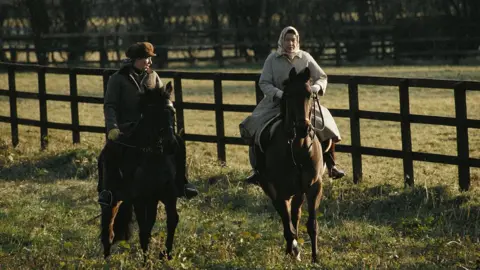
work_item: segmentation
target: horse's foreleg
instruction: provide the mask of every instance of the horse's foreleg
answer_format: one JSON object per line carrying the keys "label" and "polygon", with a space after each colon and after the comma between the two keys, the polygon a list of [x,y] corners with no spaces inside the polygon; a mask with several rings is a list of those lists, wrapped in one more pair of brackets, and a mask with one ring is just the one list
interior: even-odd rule
{"label": "horse's foreleg", "polygon": [[284,237],[287,243],[286,248],[286,253],[296,257],[297,260],[300,260],[297,240],[296,239],[296,233],[291,220],[290,204],[290,200],[274,200],[273,203],[277,211],[281,217],[284,229]]}
{"label": "horse's foreleg", "polygon": [[318,209],[320,202],[322,194],[322,187],[321,180],[314,183],[310,188],[307,195],[308,209],[309,215],[307,223],[307,230],[311,240],[312,254],[312,262],[317,263],[317,234],[318,226],[316,218],[316,213]]}
{"label": "horse's foreleg", "polygon": [[151,232],[155,223],[157,214],[157,206],[158,202],[154,200],[150,200],[152,201],[147,201],[134,204],[135,213],[137,220],[139,228],[139,234],[140,244],[144,254],[144,262],[146,262],[148,249],[151,237]]}
{"label": "horse's foreleg", "polygon": [[172,259],[171,253],[173,248],[174,236],[177,225],[179,221],[179,216],[177,212],[177,205],[176,207],[177,202],[176,198],[171,198],[171,199],[164,202],[165,206],[166,213],[167,219],[167,231],[166,248],[166,252],[164,252],[163,256],[166,256],[167,259]]}
{"label": "horse's foreleg", "polygon": [[112,217],[112,212],[110,207],[102,207],[101,212],[101,241],[103,246],[104,256],[105,260],[110,254],[111,245],[110,238],[110,225]]}
{"label": "horse's foreleg", "polygon": [[291,203],[291,215],[292,223],[294,227],[296,235],[295,235],[297,240],[298,238],[298,232],[299,224],[301,217],[301,212],[302,212],[301,208],[304,202],[304,198],[303,194],[298,194],[293,197]]}

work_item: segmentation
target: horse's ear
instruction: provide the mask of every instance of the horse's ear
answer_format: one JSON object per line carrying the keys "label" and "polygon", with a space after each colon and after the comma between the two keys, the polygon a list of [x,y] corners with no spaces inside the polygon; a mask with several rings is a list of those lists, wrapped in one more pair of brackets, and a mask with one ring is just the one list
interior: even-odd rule
{"label": "horse's ear", "polygon": [[297,75],[295,67],[292,67],[292,68],[289,73],[289,79],[292,80],[293,80],[296,75]]}
{"label": "horse's ear", "polygon": [[166,84],[165,88],[165,92],[169,95],[171,95],[171,94],[173,91],[173,87],[171,81],[170,81]]}
{"label": "horse's ear", "polygon": [[310,69],[307,67],[306,67],[303,72],[303,76],[306,82],[307,81],[310,79]]}

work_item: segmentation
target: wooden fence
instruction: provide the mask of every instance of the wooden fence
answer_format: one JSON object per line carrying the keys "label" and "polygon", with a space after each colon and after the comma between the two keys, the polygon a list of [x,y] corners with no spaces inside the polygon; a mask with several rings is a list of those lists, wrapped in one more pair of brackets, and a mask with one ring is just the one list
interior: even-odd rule
{"label": "wooden fence", "polygon": [[[412,79],[363,76],[329,75],[329,84],[348,84],[349,102],[349,109],[331,109],[332,114],[337,117],[350,118],[351,145],[337,145],[338,152],[352,153],[353,181],[357,184],[362,178],[362,155],[368,155],[403,159],[404,183],[413,186],[413,161],[424,161],[458,166],[459,185],[461,190],[468,190],[470,185],[470,167],[480,168],[480,159],[469,157],[468,128],[480,128],[480,120],[467,119],[466,91],[480,91],[480,82],[430,79]],[[73,143],[80,143],[80,132],[105,133],[104,127],[79,125],[78,103],[103,104],[103,98],[77,95],[77,75],[95,75],[103,77],[103,88],[105,92],[109,76],[115,71],[108,69],[64,68],[4,63],[0,63],[0,68],[8,70],[8,89],[0,89],[0,96],[8,96],[10,105],[10,117],[0,116],[0,122],[10,123],[12,143],[15,147],[19,142],[18,125],[40,126],[40,144],[43,149],[47,146],[48,129],[71,130]],[[185,127],[184,109],[215,111],[216,135],[185,134],[185,140],[217,143],[217,156],[220,161],[226,162],[226,144],[244,145],[242,138],[225,136],[224,127],[224,112],[252,112],[254,105],[245,105],[223,104],[222,81],[250,81],[256,84],[256,98],[258,103],[263,96],[258,85],[259,74],[249,73],[234,74],[230,73],[205,73],[162,71],[158,75],[167,78],[173,78],[175,91],[175,105],[177,113],[177,126],[179,130]],[[417,152],[412,152],[411,123],[451,126],[456,127],[457,137],[457,156]],[[454,91],[456,117],[443,117],[411,114],[410,110],[409,87],[450,89]],[[401,122],[402,150],[397,150],[362,146],[360,138],[360,119],[366,119]],[[397,86],[399,90],[400,113],[393,113],[359,110],[358,85]],[[212,80],[214,87],[214,103],[195,103],[183,101],[182,86],[182,79],[201,80]],[[66,101],[71,103],[71,124],[48,122],[47,117],[47,100],[58,101]],[[45,77],[46,73],[69,74],[70,95],[47,94]],[[17,114],[17,98],[33,99],[39,100],[40,120],[36,120],[19,118]],[[16,75],[18,71],[32,71],[38,73],[38,93],[24,92],[16,88]]]}

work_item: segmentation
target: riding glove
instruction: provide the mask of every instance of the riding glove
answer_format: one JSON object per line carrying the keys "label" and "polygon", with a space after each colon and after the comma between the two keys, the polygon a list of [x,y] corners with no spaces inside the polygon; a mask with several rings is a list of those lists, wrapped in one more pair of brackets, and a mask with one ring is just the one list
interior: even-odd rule
{"label": "riding glove", "polygon": [[278,90],[275,94],[273,99],[274,101],[279,100],[281,100],[283,95],[283,91],[282,90]]}
{"label": "riding glove", "polygon": [[118,138],[121,134],[120,130],[118,128],[115,128],[111,129],[108,133],[108,139],[111,140],[117,140]]}
{"label": "riding glove", "polygon": [[325,95],[324,94],[324,92],[320,85],[316,84],[314,85],[312,85],[311,88],[312,92],[317,94],[321,96]]}

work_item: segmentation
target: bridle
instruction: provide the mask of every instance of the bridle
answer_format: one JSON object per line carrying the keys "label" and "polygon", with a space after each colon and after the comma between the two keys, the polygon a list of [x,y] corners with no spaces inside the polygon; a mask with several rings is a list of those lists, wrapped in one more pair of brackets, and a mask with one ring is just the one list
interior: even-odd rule
{"label": "bridle", "polygon": [[[313,93],[312,96],[313,101],[313,105],[309,113],[308,119],[305,119],[305,123],[308,123],[307,130],[307,134],[310,138],[310,143],[308,147],[307,146],[307,151],[310,151],[316,136],[316,131],[322,131],[325,129],[325,125],[323,113],[321,109],[320,102],[317,93]],[[300,171],[302,166],[302,165],[297,162],[294,155],[293,146],[293,142],[297,137],[296,127],[299,126],[297,120],[294,118],[293,123],[292,130],[286,133],[292,135],[288,140],[289,147],[292,160],[296,168]],[[320,116],[322,120],[322,128],[317,130],[316,125],[316,109],[318,105]],[[285,106],[286,114],[288,114],[288,106]],[[313,113],[313,124],[311,123],[312,115]]]}
{"label": "bridle", "polygon": [[[136,145],[126,143],[119,140],[114,140],[113,142],[119,145],[130,148],[138,150],[144,153],[161,154],[165,154],[165,148],[164,144],[165,140],[164,136],[159,136],[159,139],[153,144],[149,146],[143,147]],[[139,120],[135,122],[132,129],[126,137],[127,138],[134,134],[138,129],[139,124],[145,119],[144,114],[142,113]],[[161,134],[167,129],[174,131],[175,129],[175,121],[172,121],[170,126],[162,128],[158,130],[158,134]],[[167,110],[174,112],[172,105],[166,105],[163,110],[165,113]],[[145,106],[150,108],[159,107],[162,105],[154,104],[149,104]]]}

